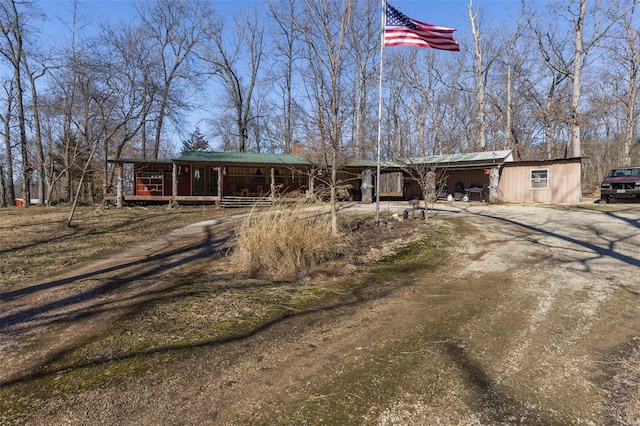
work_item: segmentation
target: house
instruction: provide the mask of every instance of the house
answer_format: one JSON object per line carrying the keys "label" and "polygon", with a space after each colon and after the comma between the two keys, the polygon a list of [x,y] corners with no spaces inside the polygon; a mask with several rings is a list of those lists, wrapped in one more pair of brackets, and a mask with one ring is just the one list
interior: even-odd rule
{"label": "house", "polygon": [[[303,156],[291,154],[189,151],[174,159],[164,160],[134,159],[119,159],[109,161],[117,167],[117,192],[111,199],[121,204],[124,200],[132,202],[217,203],[238,199],[255,200],[276,194],[287,197],[296,194],[308,194],[322,184],[324,170]],[[530,162],[515,162],[510,150],[441,155],[385,161],[381,163],[380,196],[408,200],[422,197],[420,186],[411,175],[412,170],[434,170],[438,178],[437,184],[440,195],[450,194],[457,200],[514,202],[573,203],[581,201],[581,162],[580,158]],[[370,160],[355,160],[342,165],[338,178],[348,185],[355,201],[372,202],[377,163]],[[128,170],[128,185],[125,181],[125,166],[130,166]]]}
{"label": "house", "polygon": [[[118,193],[115,198],[135,202],[160,202],[165,201],[195,203],[219,203],[223,197],[258,197],[277,192],[286,193],[308,190],[309,176],[312,166],[305,158],[298,155],[227,152],[211,152],[189,151],[176,158],[168,160],[122,159],[110,161],[117,166]],[[134,166],[129,172],[133,183],[128,195],[123,194],[124,178],[124,169],[127,164]]]}

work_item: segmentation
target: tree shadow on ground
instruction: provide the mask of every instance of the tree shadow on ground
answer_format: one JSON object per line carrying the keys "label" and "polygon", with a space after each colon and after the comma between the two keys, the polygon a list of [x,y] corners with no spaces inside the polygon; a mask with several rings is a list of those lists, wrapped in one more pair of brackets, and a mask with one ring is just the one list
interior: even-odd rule
{"label": "tree shadow on ground", "polygon": [[[608,247],[602,247],[590,241],[580,239],[570,235],[566,235],[546,229],[541,225],[536,226],[527,224],[515,219],[511,219],[487,213],[475,212],[465,209],[465,213],[474,216],[489,218],[524,229],[528,230],[541,235],[554,238],[583,248],[592,253],[597,257],[608,257],[628,264],[632,266],[640,267],[640,258],[632,256],[619,252],[612,248],[616,243],[636,235],[630,235],[627,237],[612,241],[608,241]],[[633,226],[637,226],[638,221],[613,215],[609,216],[620,220]]]}
{"label": "tree shadow on ground", "polygon": [[[403,287],[411,284],[414,280],[390,280],[384,277],[370,276],[365,284],[354,285],[349,291],[336,294],[329,292],[315,303],[304,308],[293,310],[282,307],[263,318],[252,326],[203,341],[173,344],[167,344],[146,350],[135,350],[113,356],[105,356],[93,359],[82,359],[53,368],[51,366],[64,360],[71,352],[105,336],[83,336],[84,340],[47,354],[29,373],[15,374],[0,384],[3,388],[15,385],[26,385],[39,379],[55,377],[61,373],[66,373],[89,368],[94,368],[114,362],[146,358],[188,350],[213,347],[243,340],[264,331],[285,320],[320,313],[324,314],[330,312],[334,315],[348,315],[349,309],[366,302],[383,298]],[[189,281],[186,276],[181,278],[174,278],[176,284],[142,294],[136,294],[118,319],[126,319],[153,303],[157,303],[167,297],[174,301],[191,296],[192,291],[183,291],[179,288]],[[66,323],[78,320],[95,318],[110,311],[108,306],[91,305],[80,312],[76,311],[54,319],[59,323]],[[236,283],[232,286],[226,285],[217,286],[212,292],[221,292],[230,288],[244,290],[264,286],[258,282],[253,284]],[[99,288],[103,292],[111,291],[124,284],[120,278]],[[155,270],[143,274],[126,277],[126,283],[148,278]],[[427,269],[435,269],[434,265],[424,263],[409,270],[414,274]],[[13,326],[26,319],[16,314],[12,319]],[[203,256],[200,250],[186,259],[192,261]],[[38,315],[42,312],[34,310],[22,315]],[[162,265],[161,270],[172,269],[176,265]],[[202,249],[203,243],[192,246],[192,250]],[[92,292],[80,296],[85,298],[97,296]],[[72,305],[75,299],[70,297],[63,302]],[[407,273],[407,263],[399,266]],[[53,309],[57,306],[51,305],[43,309]]]}

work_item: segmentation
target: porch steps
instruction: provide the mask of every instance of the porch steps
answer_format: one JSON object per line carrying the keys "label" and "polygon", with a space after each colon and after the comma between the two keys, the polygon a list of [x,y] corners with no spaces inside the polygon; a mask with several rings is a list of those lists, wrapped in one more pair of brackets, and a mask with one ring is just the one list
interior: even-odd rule
{"label": "porch steps", "polygon": [[221,207],[226,208],[232,208],[255,207],[269,207],[274,205],[274,201],[278,201],[268,197],[243,197],[227,196],[223,196],[220,201]]}

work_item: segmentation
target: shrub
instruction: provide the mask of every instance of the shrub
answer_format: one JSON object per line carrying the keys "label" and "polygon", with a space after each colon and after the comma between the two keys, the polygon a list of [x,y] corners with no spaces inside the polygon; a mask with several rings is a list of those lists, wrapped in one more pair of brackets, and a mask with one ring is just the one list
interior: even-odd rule
{"label": "shrub", "polygon": [[332,236],[330,216],[316,212],[304,212],[300,205],[291,209],[283,209],[260,213],[254,212],[246,218],[237,230],[237,246],[234,254],[243,268],[252,275],[259,275],[282,279],[294,278],[298,273],[318,266],[332,259],[345,255],[349,246],[345,235]]}

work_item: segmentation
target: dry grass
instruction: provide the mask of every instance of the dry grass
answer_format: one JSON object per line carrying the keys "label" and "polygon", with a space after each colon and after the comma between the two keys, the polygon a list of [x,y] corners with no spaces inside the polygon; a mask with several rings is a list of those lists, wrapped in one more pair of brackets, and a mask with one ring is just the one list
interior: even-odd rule
{"label": "dry grass", "polygon": [[347,236],[343,234],[333,235],[329,216],[303,212],[301,205],[290,209],[276,210],[260,214],[252,213],[237,229],[237,246],[234,255],[243,269],[253,275],[269,276],[278,279],[288,279],[296,277],[300,272],[307,271],[327,261],[346,254],[349,246]]}
{"label": "dry grass", "polygon": [[[286,316],[333,304],[344,298],[351,299],[353,289],[362,287],[356,275],[367,270],[353,270],[346,276],[332,275],[304,281],[274,281],[268,277],[250,278],[241,272],[234,256],[221,256],[214,259],[201,259],[156,277],[142,277],[138,293],[130,286],[115,286],[112,292],[100,294],[95,306],[86,308],[87,315],[77,316],[65,313],[81,309],[72,304],[59,312],[55,306],[47,312],[47,317],[57,317],[55,324],[48,324],[36,333],[14,336],[16,343],[1,348],[0,364],[9,363],[12,356],[21,351],[59,351],[49,362],[38,364],[39,356],[32,367],[33,375],[0,390],[0,424],[25,424],[22,416],[39,415],[31,408],[44,402],[56,405],[59,396],[68,401],[80,398],[76,394],[88,393],[141,372],[153,370],[168,360],[181,362],[199,349],[246,336]],[[187,208],[168,210],[164,208],[142,208],[117,210],[83,209],[72,235],[64,236],[69,231],[64,224],[67,209],[15,209],[1,210],[0,238],[6,238],[12,246],[7,265],[17,263],[30,247],[45,245],[33,259],[36,263],[55,258],[55,254],[48,253],[55,239],[44,235],[60,235],[57,247],[61,264],[73,264],[63,258],[76,252],[76,247],[83,247],[82,256],[107,257],[109,252],[124,250],[131,244],[142,244],[157,237],[155,223],[166,232],[192,222],[198,222],[228,213],[241,213],[238,209]],[[247,222],[276,230],[282,226],[294,231],[266,233],[276,241],[262,241],[266,252],[274,252],[273,247],[295,246],[297,251],[307,251],[306,265],[318,265],[323,258],[334,258],[336,251],[345,253],[347,237],[332,239],[328,216],[318,216],[295,209],[281,212],[254,212]],[[381,246],[385,240],[396,241],[398,234],[387,229],[362,226],[358,231],[375,237],[375,247]],[[68,336],[70,326],[79,338],[70,340],[63,350],[47,348],[46,341],[64,331]],[[23,241],[11,240],[11,226],[23,226]],[[126,281],[129,273],[136,274],[136,270],[121,269],[113,279]],[[225,224],[211,231],[230,232],[233,225]],[[365,244],[352,237],[350,241],[354,244]],[[331,263],[342,263],[344,258]]]}
{"label": "dry grass", "polygon": [[86,261],[105,257],[127,249],[134,245],[148,242],[177,228],[230,214],[237,214],[238,210],[228,211],[211,207],[181,207],[174,209],[168,209],[164,206],[150,207],[131,207],[120,209],[105,209],[101,207],[79,207],[72,227],[65,226],[70,207],[57,207],[5,208],[0,211],[0,291],[21,287],[26,282],[39,277],[58,273]]}

